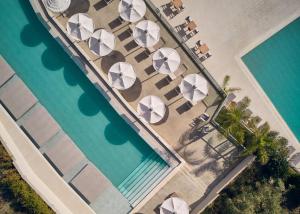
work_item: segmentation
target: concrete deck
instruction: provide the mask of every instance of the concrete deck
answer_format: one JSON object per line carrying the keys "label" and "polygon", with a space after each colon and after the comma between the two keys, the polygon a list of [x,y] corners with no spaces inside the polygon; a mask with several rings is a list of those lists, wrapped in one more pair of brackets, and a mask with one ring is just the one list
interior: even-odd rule
{"label": "concrete deck", "polygon": [[191,129],[189,130],[176,146],[176,151],[184,158],[187,163],[172,179],[163,186],[161,190],[150,199],[144,206],[139,209],[138,213],[142,213],[146,214],[153,213],[159,213],[159,207],[166,197],[167,197],[174,192],[188,203],[192,209],[198,206],[201,201],[205,199],[210,192],[224,177],[231,169],[231,167],[236,165],[239,161],[238,155],[239,157],[240,150],[222,136],[220,134],[212,125],[205,125],[207,126]]}
{"label": "concrete deck", "polygon": [[[186,71],[180,76],[168,85],[163,82],[165,76],[153,71],[151,57],[144,57],[143,54],[145,50],[134,45],[131,37],[127,35],[129,27],[127,23],[117,23],[117,1],[113,1],[111,5],[103,5],[99,10],[98,1],[79,1],[73,1],[73,6],[67,13],[67,17],[53,15],[55,22],[66,35],[65,25],[69,16],[79,11],[88,13],[96,22],[96,28],[103,27],[114,32],[117,37],[117,45],[116,50],[110,56],[99,58],[99,59],[90,52],[85,42],[73,42],[74,45],[88,61],[99,72],[100,76],[95,76],[91,74],[84,60],[80,60],[81,67],[89,78],[104,95],[111,99],[113,95],[97,78],[106,77],[107,72],[111,65],[118,61],[128,61],[135,66],[138,77],[138,82],[132,89],[121,93],[124,101],[130,105],[132,109],[136,109],[137,102],[143,95],[151,93],[161,97],[165,101],[169,108],[168,117],[162,122],[150,127],[166,142],[176,150],[182,142],[193,145],[193,149],[197,150],[199,146],[207,145],[209,147],[207,142],[202,140],[200,136],[192,131],[190,125],[193,119],[205,111],[212,115],[215,111],[220,103],[221,99],[216,89],[210,83],[209,90],[209,95],[203,102],[198,104],[189,110],[181,112],[177,109],[186,102],[183,98],[177,95],[173,97],[165,95],[179,84],[183,76],[190,73],[199,73],[203,75],[182,49],[151,13],[147,10],[146,18],[156,21],[161,27],[161,34],[165,45],[176,49],[180,54],[184,64],[180,67]],[[223,148],[225,154],[222,156],[215,152],[206,163],[201,159],[197,166],[202,172],[197,174],[191,163],[177,170],[175,175],[159,184],[158,191],[154,193],[152,191],[142,203],[137,206],[132,212],[139,212],[145,208],[151,213],[154,209],[153,205],[161,203],[160,199],[156,196],[162,192],[166,195],[178,190],[183,198],[189,198],[189,203],[197,203],[206,193],[210,191],[210,187],[220,179],[236,158],[230,155],[235,153],[226,152]],[[113,102],[109,102],[119,111],[120,105]],[[67,44],[67,52],[74,54],[71,47]],[[194,190],[196,186],[195,194],[190,195],[189,186]],[[202,155],[204,159],[208,157],[208,153],[204,151]],[[182,140],[190,132],[194,133],[186,139]],[[225,142],[221,142],[214,144],[218,146]],[[235,151],[230,145],[229,150]],[[173,184],[165,187],[168,182]],[[52,30],[52,35],[57,36]],[[134,127],[137,122],[133,121]],[[214,130],[215,135],[219,132]],[[79,4],[76,8],[74,4]],[[185,156],[181,153],[181,158]],[[180,176],[180,182],[177,180]]]}
{"label": "concrete deck", "polygon": [[133,65],[137,75],[137,80],[134,86],[127,90],[120,92],[124,99],[130,104],[135,110],[140,99],[147,95],[155,95],[161,98],[168,108],[167,114],[163,121],[151,126],[155,131],[171,145],[175,143],[188,128],[193,119],[206,112],[212,116],[222,100],[217,91],[212,84],[209,84],[209,95],[205,100],[190,108],[186,104],[187,100],[184,99],[181,94],[177,94],[174,90],[185,76],[192,73],[198,73],[203,76],[202,72],[199,70],[183,50],[166,30],[159,21],[148,9],[144,18],[154,21],[160,26],[161,32],[161,38],[160,45],[166,47],[170,47],[177,50],[181,58],[181,65],[179,69],[182,74],[170,83],[166,81],[166,75],[160,74],[153,69],[152,64],[152,54],[148,57],[145,53],[145,49],[137,46],[129,32],[129,22],[120,23],[117,19],[119,15],[117,10],[119,1],[113,1],[110,5],[105,5],[100,9],[98,9],[99,1],[95,0],[78,0],[73,2],[73,6],[66,12],[67,16],[58,16],[55,20],[65,29],[68,18],[79,11],[83,11],[89,15],[95,22],[95,29],[102,28],[112,32],[116,35],[116,44],[115,51],[108,56],[99,58],[90,51],[86,42],[82,41],[77,43],[88,60],[96,66],[97,70],[106,76],[109,69],[113,64],[119,61],[126,61]]}
{"label": "concrete deck", "polygon": [[285,1],[275,0],[266,1],[262,0],[225,0],[220,2],[216,0],[208,1],[201,0],[193,1],[183,0],[185,8],[182,12],[172,18],[169,16],[168,11],[163,9],[163,5],[166,5],[171,1],[167,0],[151,0],[174,28],[184,22],[185,18],[189,16],[195,21],[198,26],[199,33],[185,43],[192,49],[195,45],[196,41],[200,40],[207,44],[213,56],[202,62],[216,80],[221,84],[225,75],[231,75],[231,86],[242,88],[241,92],[237,93],[237,100],[247,95],[252,101],[250,107],[254,114],[258,115],[265,120],[269,122],[272,128],[278,131],[289,140],[290,145],[294,146],[299,153],[300,145],[296,138],[264,92],[250,72],[241,60],[242,56],[288,24],[293,20],[300,16],[300,1],[296,0],[289,0]]}

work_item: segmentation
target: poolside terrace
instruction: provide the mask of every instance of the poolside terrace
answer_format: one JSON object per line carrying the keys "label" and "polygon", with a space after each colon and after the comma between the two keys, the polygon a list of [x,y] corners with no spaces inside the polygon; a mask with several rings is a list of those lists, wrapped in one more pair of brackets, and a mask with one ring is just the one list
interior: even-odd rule
{"label": "poolside terrace", "polygon": [[[223,137],[220,134],[216,128],[205,123],[197,124],[197,126],[191,126],[193,120],[204,112],[208,114],[212,117],[215,112],[223,100],[223,98],[217,88],[209,80],[209,94],[203,101],[192,107],[187,107],[185,99],[179,94],[174,94],[172,90],[178,86],[184,76],[191,73],[198,73],[207,78],[187,54],[182,47],[164,27],[160,21],[148,9],[146,13],[145,18],[156,22],[161,27],[161,37],[160,46],[175,48],[178,52],[181,58],[180,75],[174,80],[170,82],[166,81],[166,76],[155,72],[152,66],[152,54],[149,56],[145,54],[145,49],[137,46],[129,32],[130,27],[129,23],[123,23],[118,20],[118,15],[117,8],[119,1],[113,1],[109,4],[106,4],[102,1],[73,0],[70,8],[63,17],[63,15],[52,14],[53,20],[63,32],[67,36],[65,28],[68,18],[75,13],[82,12],[88,13],[95,23],[95,29],[99,28],[103,28],[114,33],[117,37],[115,51],[107,57],[98,58],[90,52],[86,42],[76,42],[71,39],[74,45],[84,56],[86,60],[82,64],[90,63],[100,75],[96,77],[87,71],[85,71],[88,76],[96,86],[97,78],[107,77],[108,68],[116,62],[123,61],[131,63],[135,69],[138,79],[134,86],[129,90],[118,93],[135,111],[138,101],[143,97],[151,94],[160,97],[165,103],[168,109],[168,113],[163,121],[157,124],[151,126],[155,133],[159,136],[180,155],[184,162],[171,178],[162,181],[157,189],[149,194],[132,212],[145,213],[154,213],[165,198],[174,191],[187,201],[193,208],[209,193],[212,187],[222,180],[227,172],[237,165],[240,149]],[[104,89],[101,89],[110,96],[112,94]]]}
{"label": "poolside terrace", "polygon": [[114,1],[107,5],[102,1],[92,0],[88,1],[82,0],[72,1],[72,4],[65,16],[58,16],[56,20],[61,26],[65,27],[68,19],[72,15],[79,12],[86,12],[94,21],[95,25],[95,29],[103,28],[114,33],[116,37],[116,45],[115,50],[110,55],[100,58],[94,55],[89,49],[86,41],[76,42],[81,49],[88,60],[96,67],[98,71],[106,75],[110,67],[115,63],[121,61],[128,62],[133,65],[137,75],[137,81],[130,89],[120,92],[126,101],[135,109],[140,99],[148,95],[155,95],[161,98],[167,106],[167,113],[164,119],[158,124],[152,125],[152,128],[164,139],[171,145],[175,146],[178,140],[190,126],[193,120],[205,112],[212,116],[222,101],[222,98],[216,88],[209,82],[209,95],[201,102],[192,107],[189,107],[186,100],[174,90],[185,76],[192,73],[198,73],[203,76],[202,73],[170,34],[162,25],[158,19],[148,10],[144,18],[156,22],[160,27],[161,39],[159,43],[159,47],[168,47],[176,49],[181,58],[181,64],[179,68],[180,75],[174,80],[169,82],[166,75],[161,74],[154,70],[152,63],[152,57],[153,53],[147,56],[146,49],[138,46],[129,32],[130,27],[130,23],[126,22],[121,22],[118,20],[119,14],[117,9],[119,1]]}

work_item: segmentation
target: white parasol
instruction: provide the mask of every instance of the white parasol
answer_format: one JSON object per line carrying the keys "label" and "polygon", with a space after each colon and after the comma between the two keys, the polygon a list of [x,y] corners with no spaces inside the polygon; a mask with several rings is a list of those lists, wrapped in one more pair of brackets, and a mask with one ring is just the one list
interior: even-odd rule
{"label": "white parasol", "polygon": [[90,38],[88,44],[91,51],[95,54],[99,56],[105,56],[112,52],[115,46],[115,35],[103,29],[101,29],[96,31],[95,31]]}
{"label": "white parasol", "polygon": [[70,17],[67,23],[67,31],[70,36],[74,39],[79,41],[80,40],[87,40],[92,34],[94,30],[94,26],[93,21],[87,14],[81,13],[77,13]]}
{"label": "white parasol", "polygon": [[153,66],[155,69],[161,73],[166,74],[171,74],[177,70],[180,64],[180,57],[178,53],[175,49],[171,48],[168,48],[164,47],[166,48],[161,48],[154,53],[153,56]]}
{"label": "white parasol", "polygon": [[151,95],[143,98],[142,98],[138,104],[137,111],[140,116],[146,121],[150,123],[156,123],[162,120],[164,117],[166,111],[166,107],[162,100],[156,96]]}
{"label": "white parasol", "polygon": [[124,90],[130,88],[134,83],[136,79],[136,75],[133,68],[131,64],[124,62],[116,62],[109,70],[108,75],[108,79],[112,87],[113,87],[120,90]]}
{"label": "white parasol", "polygon": [[142,18],[145,15],[146,11],[146,5],[144,1],[142,0],[121,0],[118,7],[118,10],[122,19],[123,19],[126,21],[132,22],[136,22]]}
{"label": "white parasol", "polygon": [[180,85],[180,88],[181,92],[185,98],[193,103],[193,104],[204,99],[208,94],[208,89],[207,80],[198,74],[189,74],[183,79]]}
{"label": "white parasol", "polygon": [[57,13],[61,13],[67,10],[69,7],[71,3],[71,0],[44,0],[44,5],[45,5],[47,9],[51,10],[53,12]]}
{"label": "white parasol", "polygon": [[160,30],[159,26],[155,23],[151,21],[147,20],[142,20],[144,21],[140,21],[135,27],[133,31],[133,35],[135,42],[139,45],[143,47],[151,47],[153,46],[159,41],[160,37]]}

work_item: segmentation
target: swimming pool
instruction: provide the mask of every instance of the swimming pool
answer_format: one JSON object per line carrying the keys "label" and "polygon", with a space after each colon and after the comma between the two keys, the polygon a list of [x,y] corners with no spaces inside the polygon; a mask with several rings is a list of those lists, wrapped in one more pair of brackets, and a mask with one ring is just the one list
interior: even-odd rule
{"label": "swimming pool", "polygon": [[1,0],[0,5],[2,11],[0,15],[0,53],[13,68],[17,74],[21,78],[69,136],[92,163],[101,170],[120,191],[125,194],[135,194],[129,191],[138,189],[132,184],[142,185],[142,181],[149,182],[149,174],[158,176],[161,170],[165,170],[169,167],[128,124],[118,115],[97,89],[93,86],[82,72],[71,59],[51,36],[38,20],[30,5],[29,1],[19,0]]}
{"label": "swimming pool", "polygon": [[300,88],[299,84],[300,80],[300,18],[298,18],[280,31],[258,46],[241,58],[255,78],[259,83],[274,105],[284,119],[299,141],[300,141]]}

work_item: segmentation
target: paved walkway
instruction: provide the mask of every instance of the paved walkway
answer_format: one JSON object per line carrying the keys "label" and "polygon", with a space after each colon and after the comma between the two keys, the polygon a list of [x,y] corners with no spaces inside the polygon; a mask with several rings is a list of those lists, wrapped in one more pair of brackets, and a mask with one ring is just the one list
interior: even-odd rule
{"label": "paved walkway", "polygon": [[[247,95],[252,101],[250,107],[254,114],[258,115],[265,120],[269,122],[273,129],[278,130],[282,136],[286,137],[296,150],[293,154],[300,151],[300,145],[298,141],[262,90],[251,74],[243,64],[240,57],[289,23],[300,15],[300,0],[288,0],[284,1],[278,0],[271,0],[267,1],[263,0],[225,0],[221,1],[215,0],[208,1],[202,0],[193,1],[183,0],[185,8],[182,12],[172,18],[167,18],[170,24],[175,27],[184,22],[185,18],[189,16],[197,23],[199,32],[198,34],[187,41],[190,48],[194,47],[196,41],[200,40],[207,44],[211,50],[212,56],[203,62],[205,66],[214,78],[221,84],[225,75],[231,75],[231,86],[243,88],[238,94],[237,100]],[[165,16],[162,5],[168,4],[170,0],[151,0]]]}

